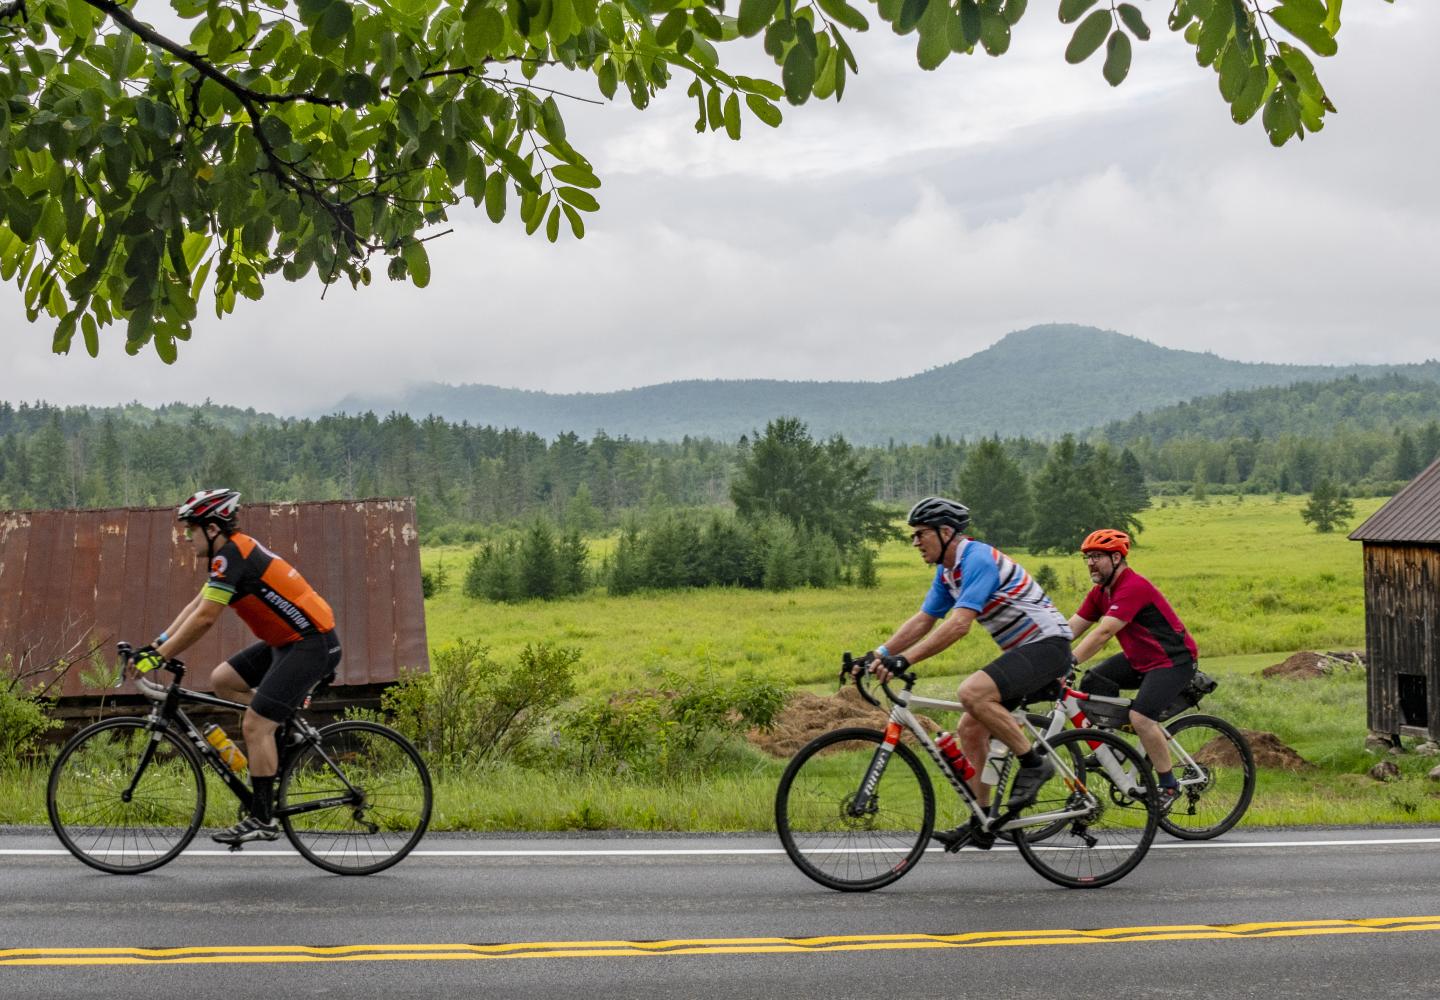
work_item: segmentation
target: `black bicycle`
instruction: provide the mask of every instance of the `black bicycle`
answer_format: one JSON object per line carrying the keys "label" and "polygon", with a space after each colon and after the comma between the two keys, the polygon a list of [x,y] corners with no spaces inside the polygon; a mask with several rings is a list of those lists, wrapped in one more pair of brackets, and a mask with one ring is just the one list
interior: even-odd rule
{"label": "black bicycle", "polygon": [[[49,775],[46,804],[51,824],[64,846],[83,863],[110,874],[136,874],[156,869],[177,857],[201,829],[207,802],[206,766],[236,798],[244,815],[252,810],[252,792],[181,709],[183,702],[244,711],[245,705],[183,688],[184,664],[172,659],[161,666],[175,677],[169,687],[145,681],[140,690],[155,703],[147,716],[107,718],[80,731],[63,746]],[[280,756],[274,815],[297,851],[310,862],[337,875],[365,875],[383,871],[403,859],[424,836],[432,810],[432,787],[428,770],[414,746],[396,731],[371,721],[347,720],[317,728],[297,714],[275,733]],[[121,682],[136,657],[131,647],[121,642]]]}

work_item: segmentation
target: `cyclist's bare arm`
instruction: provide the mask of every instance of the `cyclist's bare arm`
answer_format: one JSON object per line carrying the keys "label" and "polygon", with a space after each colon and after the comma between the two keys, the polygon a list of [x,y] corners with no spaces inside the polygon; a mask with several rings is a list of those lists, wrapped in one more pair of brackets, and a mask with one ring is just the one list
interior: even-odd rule
{"label": "cyclist's bare arm", "polygon": [[173,636],[184,622],[193,612],[203,598],[203,591],[198,591],[195,596],[177,615],[173,621],[161,633],[167,636]]}
{"label": "cyclist's bare arm", "polygon": [[219,618],[226,606],[207,599],[198,594],[173,625],[166,642],[159,647],[158,654],[165,658],[174,658],[201,638]]}
{"label": "cyclist's bare arm", "polygon": [[[978,616],[976,611],[966,608],[962,608],[955,611],[932,630],[928,629],[924,637],[910,646],[897,650],[891,647],[893,652],[901,653],[913,664],[936,655],[948,648],[967,634]],[[921,612],[932,623],[937,620]]]}
{"label": "cyclist's bare arm", "polygon": [[[1072,653],[1077,663],[1086,661],[1096,653],[1116,634],[1129,624],[1125,620],[1111,616],[1103,616],[1093,630],[1084,635],[1072,649]],[[1073,630],[1076,619],[1072,617],[1071,622]]]}

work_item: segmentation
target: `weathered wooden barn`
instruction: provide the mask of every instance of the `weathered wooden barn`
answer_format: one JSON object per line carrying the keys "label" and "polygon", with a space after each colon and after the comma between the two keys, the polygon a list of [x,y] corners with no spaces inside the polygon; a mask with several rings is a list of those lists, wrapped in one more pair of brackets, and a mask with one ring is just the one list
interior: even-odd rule
{"label": "weathered wooden barn", "polygon": [[[170,507],[91,510],[0,511],[0,657],[6,658],[11,672],[75,663],[72,668],[31,674],[30,683],[47,684],[66,704],[130,693],[131,684],[118,692],[105,686],[106,675],[113,678],[115,641],[145,644],[194,596],[206,578]],[[343,657],[331,698],[349,703],[373,703],[383,686],[397,679],[402,669],[426,670],[428,661],[414,501],[407,498],[307,503],[242,503],[239,527],[296,567],[334,609]],[[186,686],[207,691],[213,666],[255,640],[237,615],[227,614],[183,657],[189,667]]]}
{"label": "weathered wooden barn", "polygon": [[1372,732],[1440,740],[1440,594],[1440,463],[1438,459],[1348,536],[1363,543],[1368,683],[1368,721]]}

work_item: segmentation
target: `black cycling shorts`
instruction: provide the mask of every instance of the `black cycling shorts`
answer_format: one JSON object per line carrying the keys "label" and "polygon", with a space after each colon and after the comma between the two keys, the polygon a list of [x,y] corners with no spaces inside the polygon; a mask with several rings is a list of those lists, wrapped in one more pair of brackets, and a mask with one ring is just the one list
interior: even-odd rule
{"label": "black cycling shorts", "polygon": [[1028,697],[1067,675],[1071,664],[1071,648],[1069,640],[1059,637],[1049,637],[1014,647],[981,669],[996,683],[1004,708],[1012,710],[1025,703]]}
{"label": "black cycling shorts", "polygon": [[335,671],[341,659],[341,650],[338,638],[333,631],[304,637],[286,646],[273,647],[264,642],[255,643],[229,658],[227,662],[254,691],[251,706],[259,715],[274,722],[285,722],[303,703],[305,698],[323,680]]}
{"label": "black cycling shorts", "polygon": [[1197,668],[1194,661],[1152,669],[1143,673],[1135,670],[1123,653],[1117,653],[1086,672],[1080,684],[1080,691],[1116,698],[1122,690],[1138,688],[1138,692],[1131,704],[1131,710],[1153,720],[1157,719],[1171,703],[1175,701],[1193,678]]}

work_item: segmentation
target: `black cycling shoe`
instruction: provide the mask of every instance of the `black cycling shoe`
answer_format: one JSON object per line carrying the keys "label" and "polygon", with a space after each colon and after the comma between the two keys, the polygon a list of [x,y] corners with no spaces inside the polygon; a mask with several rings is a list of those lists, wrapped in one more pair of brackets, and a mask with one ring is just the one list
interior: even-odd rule
{"label": "black cycling shoe", "polygon": [[277,840],[281,832],[278,823],[272,820],[265,823],[250,815],[231,827],[212,835],[212,840],[224,844],[235,846],[245,843],[258,840],[272,841]]}
{"label": "black cycling shoe", "polygon": [[980,850],[990,850],[996,839],[995,835],[984,830],[973,819],[968,823],[947,831],[932,831],[932,839],[941,844],[947,853],[954,853],[969,845]]}
{"label": "black cycling shoe", "polygon": [[1179,784],[1172,786],[1159,785],[1157,802],[1161,816],[1167,815],[1183,797],[1183,792]]}
{"label": "black cycling shoe", "polygon": [[1026,807],[1034,802],[1042,786],[1055,774],[1056,768],[1054,761],[1046,755],[1038,766],[1021,768],[1016,775],[1006,807],[1012,811]]}

